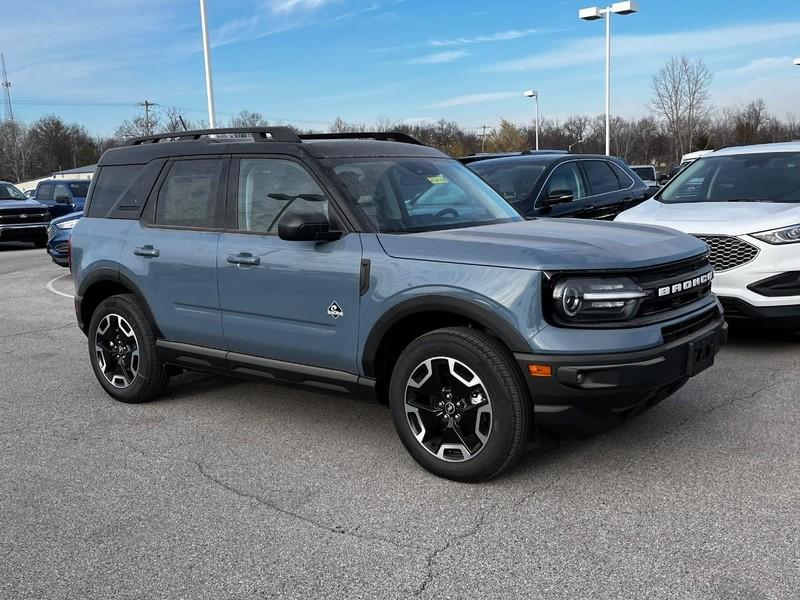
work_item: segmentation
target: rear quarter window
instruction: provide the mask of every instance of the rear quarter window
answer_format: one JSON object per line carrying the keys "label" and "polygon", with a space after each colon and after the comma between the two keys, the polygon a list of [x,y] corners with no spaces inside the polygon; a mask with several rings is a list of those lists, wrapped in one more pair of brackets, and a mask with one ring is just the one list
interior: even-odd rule
{"label": "rear quarter window", "polygon": [[139,219],[148,195],[165,161],[159,160],[143,165],[129,165],[107,166],[101,167],[95,179],[86,213],[88,217],[108,218]]}

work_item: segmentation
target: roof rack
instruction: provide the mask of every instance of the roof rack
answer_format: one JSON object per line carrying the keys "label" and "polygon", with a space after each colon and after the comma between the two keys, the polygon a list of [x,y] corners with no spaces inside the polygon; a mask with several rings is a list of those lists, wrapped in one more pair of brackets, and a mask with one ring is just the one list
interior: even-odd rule
{"label": "roof rack", "polygon": [[384,141],[391,141],[425,146],[425,144],[416,138],[408,134],[400,132],[345,132],[341,133],[304,134],[299,136],[300,140],[324,140],[347,139],[355,139]]}
{"label": "roof rack", "polygon": [[[126,145],[138,145],[158,143],[164,140],[198,140],[205,136],[218,135],[234,135],[249,134],[256,142],[292,142],[297,143],[302,140],[288,127],[261,127],[227,128],[196,130],[177,132],[169,132],[155,135],[133,138],[126,141]],[[230,140],[224,138],[220,140],[212,138],[207,141],[217,142]]]}

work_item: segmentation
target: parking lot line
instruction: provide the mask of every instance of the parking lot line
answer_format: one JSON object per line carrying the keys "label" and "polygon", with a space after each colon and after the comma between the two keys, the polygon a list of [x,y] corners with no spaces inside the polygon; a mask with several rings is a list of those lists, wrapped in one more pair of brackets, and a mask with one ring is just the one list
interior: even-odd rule
{"label": "parking lot line", "polygon": [[70,294],[56,290],[53,285],[55,282],[65,277],[71,276],[71,273],[65,273],[49,281],[46,285],[47,290],[57,295],[68,298],[72,299],[74,296]]}

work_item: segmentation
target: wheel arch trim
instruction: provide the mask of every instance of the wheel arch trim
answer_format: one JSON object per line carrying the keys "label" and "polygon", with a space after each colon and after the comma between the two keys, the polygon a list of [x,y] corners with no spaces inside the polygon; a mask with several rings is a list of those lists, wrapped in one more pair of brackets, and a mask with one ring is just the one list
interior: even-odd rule
{"label": "wheel arch trim", "polygon": [[362,370],[367,377],[376,377],[376,360],[381,344],[392,327],[404,319],[414,315],[432,312],[446,312],[476,322],[497,336],[508,348],[511,352],[531,352],[530,346],[512,324],[490,308],[468,299],[437,294],[426,294],[405,300],[395,305],[380,317],[372,327],[365,341],[361,358]]}

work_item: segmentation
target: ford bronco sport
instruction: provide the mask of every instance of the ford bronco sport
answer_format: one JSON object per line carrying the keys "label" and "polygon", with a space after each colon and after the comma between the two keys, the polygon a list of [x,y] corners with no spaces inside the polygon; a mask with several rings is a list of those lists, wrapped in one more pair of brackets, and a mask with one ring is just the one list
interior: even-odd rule
{"label": "ford bronco sport", "polygon": [[159,396],[171,376],[186,369],[275,380],[353,394],[388,404],[400,439],[416,461],[437,475],[461,481],[486,480],[512,465],[541,428],[570,427],[592,429],[630,417],[659,402],[711,364],[728,331],[717,300],[710,290],[713,273],[704,243],[687,235],[657,227],[571,220],[525,220],[491,188],[461,164],[401,133],[300,135],[275,127],[173,133],[134,140],[103,155],[88,198],[86,212],[73,231],[71,258],[76,287],[75,306],[80,327],[87,334],[91,364],[101,386],[122,402],[142,402]]}

